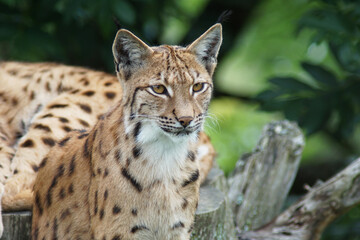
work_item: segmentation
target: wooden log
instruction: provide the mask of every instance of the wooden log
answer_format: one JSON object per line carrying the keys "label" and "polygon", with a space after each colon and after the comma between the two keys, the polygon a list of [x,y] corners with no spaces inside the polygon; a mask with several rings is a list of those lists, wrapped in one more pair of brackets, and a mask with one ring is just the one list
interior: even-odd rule
{"label": "wooden log", "polygon": [[360,158],[359,158],[342,171],[327,181],[314,187],[299,201],[291,206],[281,214],[268,224],[258,230],[246,232],[242,232],[239,239],[254,240],[320,240],[321,234],[326,226],[333,220],[351,208],[360,204]]}
{"label": "wooden log", "polygon": [[215,163],[215,165],[208,174],[207,178],[200,189],[200,197],[198,209],[197,208],[195,219],[195,224],[191,239],[194,240],[231,240],[236,239],[235,234],[235,229],[231,207],[226,195],[228,188],[227,181],[222,170],[221,171]]}
{"label": "wooden log", "polygon": [[279,214],[282,207],[295,178],[300,160],[304,144],[304,137],[297,125],[288,121],[280,121],[266,125],[264,129],[260,140],[252,153],[244,155],[237,163],[234,171],[229,179],[229,191],[228,195],[231,202],[236,221],[236,224],[240,231],[246,231],[258,228],[268,222]]}
{"label": "wooden log", "polygon": [[3,217],[4,231],[3,235],[0,240],[26,240],[31,239],[31,212],[29,211],[23,211],[21,212],[20,212],[3,213]]}

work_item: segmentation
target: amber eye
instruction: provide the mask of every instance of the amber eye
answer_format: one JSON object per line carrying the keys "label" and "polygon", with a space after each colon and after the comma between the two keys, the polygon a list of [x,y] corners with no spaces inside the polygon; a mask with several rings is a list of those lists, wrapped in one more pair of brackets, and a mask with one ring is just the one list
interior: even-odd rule
{"label": "amber eye", "polygon": [[201,91],[204,87],[204,83],[197,83],[193,85],[193,92],[197,92]]}
{"label": "amber eye", "polygon": [[166,93],[166,89],[165,86],[161,85],[153,85],[155,86],[151,86],[151,88],[155,93],[160,94],[164,94]]}

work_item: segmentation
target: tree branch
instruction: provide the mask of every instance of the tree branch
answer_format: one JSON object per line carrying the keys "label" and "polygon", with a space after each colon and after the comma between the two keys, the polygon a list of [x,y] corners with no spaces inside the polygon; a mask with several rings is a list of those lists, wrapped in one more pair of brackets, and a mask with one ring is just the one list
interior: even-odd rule
{"label": "tree branch", "polygon": [[360,157],[345,169],[327,181],[313,188],[298,202],[294,204],[267,225],[255,231],[242,232],[239,239],[254,240],[315,240],[319,239],[325,227],[332,221],[354,206],[360,203]]}

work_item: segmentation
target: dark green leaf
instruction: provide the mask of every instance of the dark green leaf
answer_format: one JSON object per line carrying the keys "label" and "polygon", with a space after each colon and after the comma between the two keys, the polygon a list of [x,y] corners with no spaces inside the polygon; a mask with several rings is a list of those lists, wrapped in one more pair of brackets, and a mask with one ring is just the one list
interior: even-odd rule
{"label": "dark green leaf", "polygon": [[290,77],[276,77],[272,78],[268,81],[274,84],[280,88],[288,90],[292,92],[294,92],[314,90],[312,87],[305,83],[297,79]]}
{"label": "dark green leaf", "polygon": [[304,62],[300,65],[302,65],[303,69],[309,73],[316,81],[322,84],[329,86],[337,86],[338,84],[338,82],[335,75],[333,73],[326,69],[318,65],[314,65],[306,62]]}
{"label": "dark green leaf", "polygon": [[330,100],[326,97],[320,97],[313,99],[309,100],[305,103],[307,107],[301,117],[301,119],[299,123],[306,131],[307,135],[310,135],[324,128],[325,128],[330,116],[332,111],[332,107],[330,103],[329,105]]}
{"label": "dark green leaf", "polygon": [[282,90],[278,89],[274,89],[270,90],[265,90],[259,93],[255,98],[256,100],[263,101],[271,100],[275,98],[276,98],[284,93]]}

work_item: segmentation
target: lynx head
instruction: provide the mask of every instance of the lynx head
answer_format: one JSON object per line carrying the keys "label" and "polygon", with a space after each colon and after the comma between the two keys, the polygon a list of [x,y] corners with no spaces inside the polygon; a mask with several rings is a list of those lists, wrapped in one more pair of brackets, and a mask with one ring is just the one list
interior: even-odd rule
{"label": "lynx head", "polygon": [[124,94],[123,98],[125,123],[126,131],[148,132],[142,135],[147,137],[142,142],[155,141],[161,136],[168,140],[176,141],[180,139],[188,139],[188,137],[195,137],[202,127],[210,100],[213,87],[212,76],[216,66],[218,53],[222,40],[222,28],[220,24],[215,24],[196,40],[187,47],[171,46],[165,45],[154,47],[150,47],[143,42],[129,31],[122,29],[118,31],[113,46],[113,52],[117,75],[124,89]]}

